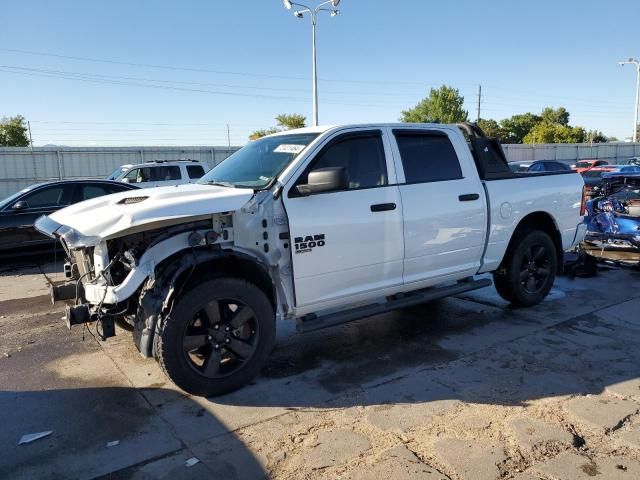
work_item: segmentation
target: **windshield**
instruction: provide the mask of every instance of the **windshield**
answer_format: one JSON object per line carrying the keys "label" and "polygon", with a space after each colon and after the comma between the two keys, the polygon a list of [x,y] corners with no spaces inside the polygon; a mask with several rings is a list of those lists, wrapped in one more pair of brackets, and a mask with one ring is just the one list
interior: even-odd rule
{"label": "windshield", "polygon": [[576,168],[589,168],[592,164],[592,162],[578,162],[575,164]]}
{"label": "windshield", "polygon": [[126,171],[126,169],[121,167],[120,167],[113,172],[107,177],[107,180],[114,180],[118,178],[122,173]]}
{"label": "windshield", "polygon": [[266,137],[250,143],[216,166],[197,182],[203,184],[211,184],[215,183],[242,188],[262,188],[266,186],[278,175],[320,134],[317,133],[282,135]]}
{"label": "windshield", "polygon": [[1,201],[0,202],[0,210],[2,210],[12,203],[19,197],[33,188],[34,187],[27,187],[17,192]]}

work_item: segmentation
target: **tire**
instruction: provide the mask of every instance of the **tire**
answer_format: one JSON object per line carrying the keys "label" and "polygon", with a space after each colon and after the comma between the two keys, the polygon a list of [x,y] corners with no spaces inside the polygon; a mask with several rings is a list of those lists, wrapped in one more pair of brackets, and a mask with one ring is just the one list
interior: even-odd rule
{"label": "tire", "polygon": [[249,382],[258,375],[274,345],[275,335],[275,315],[271,302],[262,290],[247,281],[238,278],[220,277],[203,283],[185,293],[177,299],[170,314],[155,337],[156,358],[166,374],[178,387],[191,394],[202,396],[216,396],[236,390]]}
{"label": "tire", "polygon": [[540,303],[547,295],[553,286],[558,268],[556,247],[550,236],[542,230],[527,230],[518,235],[512,242],[499,269],[493,273],[494,283],[497,291],[501,297],[516,306],[530,306]]}

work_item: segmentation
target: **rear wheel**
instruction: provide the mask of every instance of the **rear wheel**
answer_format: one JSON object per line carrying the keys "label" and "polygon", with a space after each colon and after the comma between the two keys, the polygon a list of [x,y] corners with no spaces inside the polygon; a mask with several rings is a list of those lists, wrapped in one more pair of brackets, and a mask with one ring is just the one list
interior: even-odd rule
{"label": "rear wheel", "polygon": [[553,285],[557,271],[557,254],[555,245],[548,234],[539,230],[531,230],[523,233],[514,239],[507,252],[500,268],[493,274],[495,287],[502,298],[518,306],[531,306],[540,302],[547,296]]}
{"label": "rear wheel", "polygon": [[275,336],[275,315],[270,301],[258,287],[244,280],[235,278],[218,278],[203,283],[177,299],[173,309],[160,334],[156,336],[156,355],[161,366],[174,383],[184,390],[194,395],[213,396],[232,391],[251,381],[260,371],[273,345]]}

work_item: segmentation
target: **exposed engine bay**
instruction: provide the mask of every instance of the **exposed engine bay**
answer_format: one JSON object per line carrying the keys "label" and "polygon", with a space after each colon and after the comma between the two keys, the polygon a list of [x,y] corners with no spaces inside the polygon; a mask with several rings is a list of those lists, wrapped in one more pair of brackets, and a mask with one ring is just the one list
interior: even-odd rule
{"label": "exposed engine bay", "polygon": [[586,236],[581,245],[581,249],[588,254],[600,260],[625,266],[640,266],[640,176],[631,174],[610,176],[605,179],[602,190],[602,195],[587,202],[587,215],[584,220],[588,227]]}

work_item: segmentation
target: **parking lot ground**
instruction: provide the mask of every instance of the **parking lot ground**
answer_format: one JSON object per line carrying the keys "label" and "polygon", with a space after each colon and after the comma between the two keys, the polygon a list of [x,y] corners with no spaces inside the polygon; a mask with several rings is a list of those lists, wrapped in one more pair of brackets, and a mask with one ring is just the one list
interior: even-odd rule
{"label": "parking lot ground", "polygon": [[[359,321],[344,326],[303,335],[294,334],[292,325],[279,325],[278,344],[261,376],[252,384],[227,396],[209,399],[184,395],[165,378],[153,360],[140,358],[125,330],[106,342],[97,342],[86,329],[65,330],[60,307],[50,306],[45,279],[39,268],[27,265],[0,271],[0,478],[72,478],[155,479],[159,478],[404,479],[640,479],[640,273],[610,269],[593,278],[560,279],[546,302],[531,309],[513,309],[499,299],[492,288]],[[51,435],[25,445],[17,445],[22,435],[51,430]],[[200,462],[188,467],[184,463],[195,456]],[[50,264],[43,269],[49,276],[54,269]]]}

